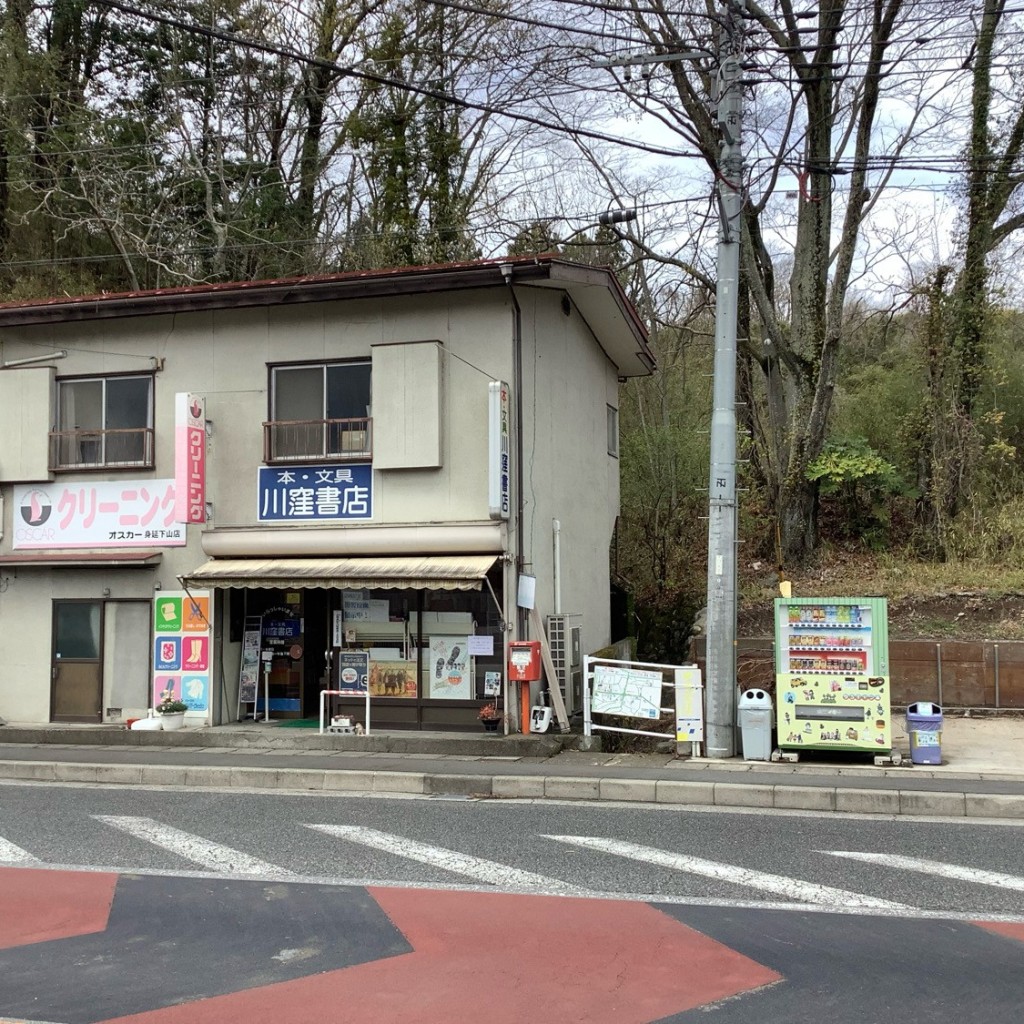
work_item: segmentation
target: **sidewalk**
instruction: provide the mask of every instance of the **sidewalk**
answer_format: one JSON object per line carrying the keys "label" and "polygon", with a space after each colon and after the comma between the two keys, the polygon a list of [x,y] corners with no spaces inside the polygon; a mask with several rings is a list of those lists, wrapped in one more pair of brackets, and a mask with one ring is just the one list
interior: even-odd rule
{"label": "sidewalk", "polygon": [[[243,724],[170,733],[142,733],[104,727],[8,726],[0,729],[0,779],[299,791],[397,793],[437,796],[653,802],[664,804],[913,815],[1024,819],[1024,720],[1009,718],[947,718],[942,735],[943,766],[874,767],[867,758],[801,760],[798,764],[685,759],[663,754],[608,754],[562,749],[560,736],[483,737],[479,734],[395,733],[367,737],[319,736],[316,731]],[[897,749],[908,750],[900,720],[894,730]]]}

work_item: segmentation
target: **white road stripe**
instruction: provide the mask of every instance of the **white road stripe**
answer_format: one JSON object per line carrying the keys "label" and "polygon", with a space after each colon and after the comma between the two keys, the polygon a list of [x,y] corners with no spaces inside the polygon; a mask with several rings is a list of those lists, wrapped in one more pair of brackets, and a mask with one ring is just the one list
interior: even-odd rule
{"label": "white road stripe", "polygon": [[903,908],[901,904],[832,887],[718,862],[611,839],[566,835],[546,835],[547,839],[705,877],[816,904],[842,907]]}
{"label": "white road stripe", "polygon": [[421,843],[407,838],[364,827],[327,824],[306,824],[307,828],[392,854],[459,874],[499,887],[503,890],[561,892],[582,894],[586,891],[556,879],[444,848]]}
{"label": "white road stripe", "polygon": [[816,851],[834,857],[838,857],[879,864],[888,867],[924,873],[946,878],[1019,891],[1024,891],[1024,878],[1016,876],[925,859],[882,853],[869,853],[854,851]]}
{"label": "white road stripe", "polygon": [[194,862],[217,871],[238,875],[255,875],[277,877],[295,877],[292,872],[224,845],[213,842],[144,817],[93,815],[97,820]]}
{"label": "white road stripe", "polygon": [[0,837],[0,863],[7,864],[16,864],[37,863],[37,859],[25,850],[6,840]]}

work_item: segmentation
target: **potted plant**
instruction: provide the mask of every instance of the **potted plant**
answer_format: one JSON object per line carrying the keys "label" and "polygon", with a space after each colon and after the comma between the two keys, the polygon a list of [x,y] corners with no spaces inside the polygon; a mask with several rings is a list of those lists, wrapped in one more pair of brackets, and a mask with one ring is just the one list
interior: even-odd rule
{"label": "potted plant", "polygon": [[175,698],[172,690],[164,690],[161,694],[161,699],[155,708],[156,714],[160,717],[163,729],[171,731],[182,728],[184,724],[184,714],[188,709],[188,705],[182,701]]}
{"label": "potted plant", "polygon": [[485,731],[496,732],[502,720],[502,714],[497,705],[497,700],[495,702],[483,705],[478,712],[478,717],[484,727]]}

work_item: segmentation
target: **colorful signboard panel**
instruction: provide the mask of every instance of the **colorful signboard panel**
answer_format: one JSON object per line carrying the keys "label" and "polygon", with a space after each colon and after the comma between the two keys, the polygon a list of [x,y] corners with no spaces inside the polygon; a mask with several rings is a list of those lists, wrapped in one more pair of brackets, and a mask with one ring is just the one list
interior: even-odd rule
{"label": "colorful signboard panel", "polygon": [[259,522],[276,523],[360,521],[372,519],[372,499],[373,477],[371,464],[344,466],[314,465],[283,467],[260,467],[258,473],[257,518]]}
{"label": "colorful signboard panel", "polygon": [[175,521],[175,482],[169,479],[155,480],[150,479],[24,486],[15,486],[13,490],[14,510],[13,549],[28,549],[159,547],[182,546],[186,544],[186,526]]}
{"label": "colorful signboard panel", "polygon": [[158,704],[167,693],[175,700],[183,701],[191,712],[208,714],[210,707],[212,608],[211,594],[207,591],[163,591],[156,595],[153,605],[153,705]]}

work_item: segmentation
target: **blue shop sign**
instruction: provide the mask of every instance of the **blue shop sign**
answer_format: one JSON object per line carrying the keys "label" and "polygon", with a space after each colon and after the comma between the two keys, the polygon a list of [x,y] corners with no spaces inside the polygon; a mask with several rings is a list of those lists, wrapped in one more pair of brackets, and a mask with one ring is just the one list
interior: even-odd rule
{"label": "blue shop sign", "polygon": [[368,520],[372,518],[372,466],[368,464],[342,466],[324,466],[259,467],[257,518],[259,522],[328,522]]}

